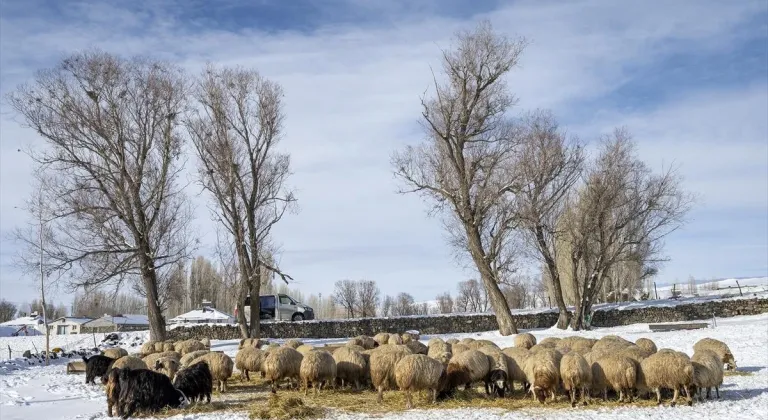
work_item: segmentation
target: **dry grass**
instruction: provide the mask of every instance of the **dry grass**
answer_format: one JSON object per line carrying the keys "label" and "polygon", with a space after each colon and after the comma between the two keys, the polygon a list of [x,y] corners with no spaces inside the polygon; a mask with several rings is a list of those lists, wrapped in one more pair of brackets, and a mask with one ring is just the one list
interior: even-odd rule
{"label": "dry grass", "polygon": [[727,370],[725,371],[724,372],[724,376],[751,376],[754,374],[751,372],[735,370]]}
{"label": "dry grass", "polygon": [[250,412],[250,418],[255,419],[307,419],[324,417],[326,413],[326,409],[316,406],[310,406],[305,404],[304,400],[295,396],[291,396],[271,394],[271,395],[266,405],[253,406]]}

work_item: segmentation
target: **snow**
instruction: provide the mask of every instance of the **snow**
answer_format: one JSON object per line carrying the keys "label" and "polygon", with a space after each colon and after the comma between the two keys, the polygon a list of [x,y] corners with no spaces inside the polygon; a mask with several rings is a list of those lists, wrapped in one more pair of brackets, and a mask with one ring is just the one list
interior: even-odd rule
{"label": "snow", "polygon": [[233,316],[229,315],[214,308],[207,308],[203,309],[199,309],[190,311],[173,318],[168,322],[176,324],[183,323],[190,323],[199,324],[208,321],[211,323],[231,323],[235,321]]}
{"label": "snow", "polygon": [[[367,415],[333,412],[329,418],[348,420],[374,419],[387,420],[401,419],[418,420],[453,418],[474,419],[520,419],[524,418],[567,419],[605,418],[618,420],[639,418],[656,419],[692,419],[709,418],[748,419],[761,418],[768,410],[768,314],[717,319],[717,327],[699,330],[651,333],[646,323],[581,332],[582,336],[598,338],[610,334],[616,334],[632,341],[644,336],[653,339],[660,348],[670,348],[692,354],[694,342],[706,336],[726,341],[734,354],[740,371],[751,372],[751,376],[727,376],[721,391],[722,399],[686,406],[641,408],[632,405],[618,408],[591,408],[561,409],[533,408],[514,411],[468,408],[457,410],[414,410],[382,415]],[[102,386],[85,386],[82,375],[65,375],[66,359],[58,359],[49,367],[40,366],[14,365],[13,369],[0,369],[0,410],[3,420],[64,419],[106,419],[106,402]],[[94,337],[99,343],[104,334],[52,337],[52,346],[92,347]],[[175,420],[244,420],[248,418],[246,413],[220,412],[216,413],[179,415],[169,418]],[[513,336],[503,337],[497,332],[441,335],[444,339],[469,337],[490,339],[502,347],[512,346]],[[234,358],[239,340],[212,340],[212,350],[222,351]],[[148,332],[120,333],[122,342],[139,344],[148,338]],[[546,337],[570,335],[574,333],[551,328],[531,331],[540,340]],[[41,337],[0,338],[0,349],[16,341],[35,341],[39,344]],[[342,342],[346,339],[305,339],[305,343],[317,346]],[[432,336],[422,336],[421,341],[426,343]]]}

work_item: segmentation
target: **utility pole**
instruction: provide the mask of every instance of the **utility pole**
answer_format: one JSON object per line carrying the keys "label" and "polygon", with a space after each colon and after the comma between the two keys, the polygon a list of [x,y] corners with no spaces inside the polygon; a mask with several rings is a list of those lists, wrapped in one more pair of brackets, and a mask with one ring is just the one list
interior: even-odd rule
{"label": "utility pole", "polygon": [[46,366],[49,365],[50,339],[50,333],[48,324],[48,320],[46,308],[45,291],[45,283],[46,275],[44,267],[44,220],[42,206],[42,193],[43,185],[41,181],[38,193],[38,206],[37,210],[38,214],[39,244],[40,286],[41,284],[41,302],[46,341]]}

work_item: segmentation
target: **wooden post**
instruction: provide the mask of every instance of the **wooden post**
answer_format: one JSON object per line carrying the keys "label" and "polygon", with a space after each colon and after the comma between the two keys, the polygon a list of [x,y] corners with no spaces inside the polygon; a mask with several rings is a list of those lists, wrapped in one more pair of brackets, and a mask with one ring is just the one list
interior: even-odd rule
{"label": "wooden post", "polygon": [[739,282],[737,279],[736,282],[737,286],[739,289],[740,296],[743,296],[741,287],[740,286]]}
{"label": "wooden post", "polygon": [[9,361],[12,357],[12,352],[9,344],[8,347]]}
{"label": "wooden post", "polygon": [[654,288],[656,299],[657,300],[659,300],[659,298],[656,284],[657,283],[653,282]]}
{"label": "wooden post", "polygon": [[548,296],[549,303],[549,307],[551,310],[552,306],[551,301],[551,296]]}

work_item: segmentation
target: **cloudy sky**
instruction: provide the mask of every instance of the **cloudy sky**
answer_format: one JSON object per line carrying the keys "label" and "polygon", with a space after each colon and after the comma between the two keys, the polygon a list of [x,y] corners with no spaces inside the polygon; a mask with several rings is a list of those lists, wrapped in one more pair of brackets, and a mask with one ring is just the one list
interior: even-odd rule
{"label": "cloudy sky", "polygon": [[[438,220],[427,217],[425,205],[415,196],[399,196],[388,158],[394,149],[421,141],[419,97],[430,85],[430,67],[439,67],[439,49],[448,47],[454,31],[473,27],[479,19],[489,19],[498,31],[532,40],[508,83],[521,100],[515,112],[538,107],[553,109],[567,130],[589,141],[619,125],[626,125],[638,140],[641,156],[655,168],[679,164],[687,187],[701,197],[688,225],[667,239],[667,253],[672,259],[659,274],[661,284],[694,277],[768,276],[768,8],[765,1],[612,1],[306,0],[77,1],[3,1],[0,20],[0,89],[3,95],[71,52],[93,46],[122,55],[144,54],[175,61],[194,73],[208,60],[221,64],[252,66],[284,87],[287,118],[283,149],[291,153],[300,213],[286,217],[273,233],[283,250],[279,261],[305,292],[329,294],[336,279],[375,279],[384,293],[410,292],[419,300],[431,299],[473,275],[454,260]],[[24,220],[25,215],[14,208],[28,196],[31,163],[17,148],[40,141],[33,132],[20,128],[5,101],[0,109],[0,290],[3,297],[15,302],[30,301],[36,292],[10,262],[16,248],[6,235]],[[211,254],[215,237],[204,197],[195,187],[196,229],[201,235],[200,254]],[[71,299],[61,292],[53,297],[57,302]]]}

